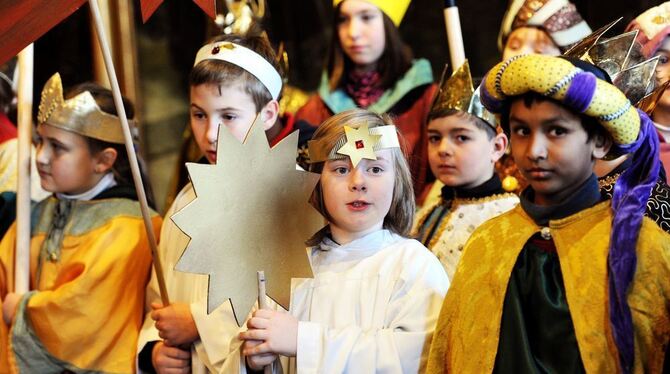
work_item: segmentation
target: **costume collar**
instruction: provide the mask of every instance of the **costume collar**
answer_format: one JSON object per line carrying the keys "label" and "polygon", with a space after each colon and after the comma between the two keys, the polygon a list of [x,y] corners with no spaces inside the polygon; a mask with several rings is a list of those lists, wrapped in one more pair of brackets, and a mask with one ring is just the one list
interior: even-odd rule
{"label": "costume collar", "polygon": [[57,193],[56,195],[59,199],[66,200],[81,200],[86,201],[91,200],[98,195],[109,188],[116,186],[117,184],[112,173],[107,173],[94,187],[87,191],[80,194],[72,195]]}
{"label": "costume collar", "polygon": [[[431,66],[427,59],[418,59],[413,61],[411,68],[398,80],[392,88],[386,90],[378,100],[366,109],[378,113],[383,113],[387,112],[408,93],[415,88],[425,85],[433,83],[433,76]],[[348,95],[344,89],[340,88],[330,91],[327,73],[324,72],[318,92],[325,105],[334,113],[339,113],[351,109],[358,108],[353,99]]]}
{"label": "costume collar", "polygon": [[541,206],[534,203],[534,192],[530,186],[523,191],[520,196],[520,204],[523,209],[538,226],[546,226],[550,220],[555,220],[565,218],[579,212],[592,206],[600,201],[601,197],[597,179],[593,173],[575,193],[560,204],[549,206]]}
{"label": "costume collar", "polygon": [[325,251],[331,251],[335,250],[342,251],[371,252],[375,252],[398,240],[397,237],[388,230],[383,229],[368,234],[362,237],[352,241],[344,245],[341,245],[335,242],[329,235],[325,236],[321,243],[318,245],[318,249]]}
{"label": "costume collar", "polygon": [[447,201],[456,198],[470,199],[475,198],[479,198],[505,193],[498,175],[495,172],[492,177],[487,181],[480,185],[472,188],[461,188],[457,187],[443,186],[441,192],[442,201]]}

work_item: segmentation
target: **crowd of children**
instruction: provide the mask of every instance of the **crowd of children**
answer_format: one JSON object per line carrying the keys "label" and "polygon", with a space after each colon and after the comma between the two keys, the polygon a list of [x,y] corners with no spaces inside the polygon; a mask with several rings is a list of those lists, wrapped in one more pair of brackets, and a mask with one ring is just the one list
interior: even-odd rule
{"label": "crowd of children", "polygon": [[[298,163],[320,177],[309,201],[325,218],[325,226],[304,242],[314,277],[293,280],[288,311],[270,300],[271,308],[253,309],[240,328],[230,300],[208,313],[208,276],[174,270],[190,239],[169,218],[197,198],[191,182],[182,188],[163,218],[152,210],[152,229],[159,238],[158,253],[171,303],[164,305],[133,182],[121,124],[110,91],[90,82],[65,90],[57,73],[43,87],[36,124],[36,175],[48,195],[37,197],[31,212],[29,293],[15,293],[17,227],[2,200],[0,254],[0,373],[245,373],[265,370],[280,373],[447,373],[574,373],[659,373],[670,370],[670,191],[664,166],[670,94],[663,94],[649,113],[638,108],[604,68],[571,55],[557,56],[592,32],[568,0],[511,1],[499,39],[507,57],[488,72],[476,88],[467,61],[435,85],[429,63],[414,59],[397,32],[410,0],[334,0],[333,40],[321,87],[296,116],[300,138]],[[278,117],[284,74],[266,35],[220,35],[199,48],[190,75],[190,126],[196,145],[210,164],[226,163],[216,145],[220,127],[242,142],[258,117],[272,145],[288,134]],[[643,59],[658,56],[656,86],[666,82],[670,53],[670,1],[643,13],[628,26],[637,33]],[[503,187],[500,159],[507,157],[526,186],[518,196]],[[17,134],[5,113],[11,100],[0,100],[0,142]],[[442,185],[438,199],[416,207],[432,178]],[[125,114],[133,125],[133,104],[124,101]],[[6,74],[0,73],[0,93],[7,91]]]}

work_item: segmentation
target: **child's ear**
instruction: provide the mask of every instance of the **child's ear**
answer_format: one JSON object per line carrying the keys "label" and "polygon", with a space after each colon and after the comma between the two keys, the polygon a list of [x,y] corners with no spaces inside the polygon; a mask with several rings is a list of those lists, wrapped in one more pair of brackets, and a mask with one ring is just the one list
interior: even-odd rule
{"label": "child's ear", "polygon": [[612,138],[607,134],[595,134],[593,139],[594,147],[593,152],[592,150],[592,155],[594,159],[602,159],[609,151],[613,143]]}
{"label": "child's ear", "polygon": [[493,145],[493,151],[491,155],[491,160],[494,164],[496,162],[504,155],[508,145],[508,137],[503,133],[501,132],[496,134],[494,138],[491,141]]}
{"label": "child's ear", "polygon": [[266,131],[270,129],[276,123],[279,113],[279,104],[277,100],[272,100],[266,104],[261,110],[260,114],[262,117],[264,125],[264,130]]}
{"label": "child's ear", "polygon": [[118,154],[114,148],[108,147],[99,152],[95,157],[96,161],[95,162],[95,172],[101,174],[108,172],[113,166],[117,158]]}

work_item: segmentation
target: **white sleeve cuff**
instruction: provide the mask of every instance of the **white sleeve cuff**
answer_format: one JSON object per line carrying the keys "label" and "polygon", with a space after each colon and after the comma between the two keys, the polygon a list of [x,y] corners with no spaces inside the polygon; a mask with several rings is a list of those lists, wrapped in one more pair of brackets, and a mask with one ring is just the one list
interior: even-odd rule
{"label": "white sleeve cuff", "polygon": [[298,328],[296,357],[297,371],[301,373],[317,373],[321,363],[323,354],[323,341],[324,329],[323,325],[313,322],[299,321]]}

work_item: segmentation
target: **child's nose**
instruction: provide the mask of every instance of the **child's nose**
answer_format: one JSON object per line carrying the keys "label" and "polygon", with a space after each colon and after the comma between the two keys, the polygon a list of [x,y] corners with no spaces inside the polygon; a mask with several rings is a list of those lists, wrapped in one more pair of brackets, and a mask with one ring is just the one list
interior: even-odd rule
{"label": "child's nose", "polygon": [[360,31],[361,29],[359,20],[353,19],[349,22],[348,29],[348,36],[353,40],[357,39],[360,35]]}
{"label": "child's nose", "polygon": [[219,124],[218,122],[214,121],[209,121],[206,136],[209,143],[216,143],[218,138]]}
{"label": "child's nose", "polygon": [[440,156],[450,156],[453,154],[453,150],[447,139],[442,139],[439,144],[438,149]]}
{"label": "child's nose", "polygon": [[547,156],[547,148],[546,139],[542,136],[536,135],[531,137],[530,142],[528,149],[528,157],[533,160],[541,159],[545,159]]}
{"label": "child's nose", "polygon": [[37,164],[45,165],[48,164],[50,156],[48,151],[46,147],[41,144],[37,146],[36,153],[36,157],[35,159]]}
{"label": "child's nose", "polygon": [[366,191],[367,189],[365,178],[362,171],[357,168],[354,168],[350,175],[350,189],[353,191]]}

